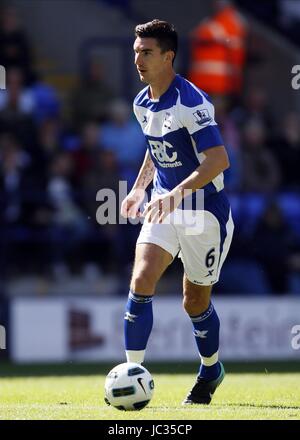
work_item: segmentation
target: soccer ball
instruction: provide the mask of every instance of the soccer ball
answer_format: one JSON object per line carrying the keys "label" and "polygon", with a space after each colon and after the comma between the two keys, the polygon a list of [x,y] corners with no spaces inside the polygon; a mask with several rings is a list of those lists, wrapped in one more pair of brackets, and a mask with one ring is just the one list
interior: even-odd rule
{"label": "soccer ball", "polygon": [[151,375],[147,369],[139,364],[130,362],[129,362],[116,365],[108,374],[105,381],[105,397],[104,399],[106,403],[120,410],[131,411],[143,409],[150,401],[153,395],[154,387],[154,382]]}

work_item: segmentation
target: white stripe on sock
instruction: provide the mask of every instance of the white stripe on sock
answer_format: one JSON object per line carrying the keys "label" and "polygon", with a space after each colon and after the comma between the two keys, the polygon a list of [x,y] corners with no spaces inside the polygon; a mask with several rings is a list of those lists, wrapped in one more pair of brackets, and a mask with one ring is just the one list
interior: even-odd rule
{"label": "white stripe on sock", "polygon": [[132,362],[140,364],[144,361],[145,354],[145,350],[126,350],[126,354],[127,362]]}
{"label": "white stripe on sock", "polygon": [[208,367],[213,365],[218,362],[218,351],[215,353],[210,357],[203,357],[200,353],[201,360],[203,365]]}

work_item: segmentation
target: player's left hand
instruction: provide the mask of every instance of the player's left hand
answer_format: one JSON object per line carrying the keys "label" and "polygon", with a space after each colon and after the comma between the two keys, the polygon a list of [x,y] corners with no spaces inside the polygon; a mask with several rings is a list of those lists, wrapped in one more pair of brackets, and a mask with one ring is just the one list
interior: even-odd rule
{"label": "player's left hand", "polygon": [[178,207],[181,202],[183,197],[181,192],[177,190],[173,190],[168,193],[160,196],[152,200],[147,204],[146,203],[145,208],[142,214],[146,221],[150,223],[162,223],[170,213],[171,213]]}

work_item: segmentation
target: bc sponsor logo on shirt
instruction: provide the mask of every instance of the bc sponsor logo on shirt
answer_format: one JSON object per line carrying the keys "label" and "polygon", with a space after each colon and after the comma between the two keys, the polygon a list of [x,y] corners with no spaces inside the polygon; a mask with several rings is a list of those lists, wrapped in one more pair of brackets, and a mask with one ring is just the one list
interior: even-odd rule
{"label": "bc sponsor logo on shirt", "polygon": [[165,168],[182,166],[182,162],[181,161],[177,161],[177,152],[175,151],[168,151],[174,148],[169,142],[163,141],[163,142],[156,140],[149,140],[152,155],[154,156],[160,166]]}

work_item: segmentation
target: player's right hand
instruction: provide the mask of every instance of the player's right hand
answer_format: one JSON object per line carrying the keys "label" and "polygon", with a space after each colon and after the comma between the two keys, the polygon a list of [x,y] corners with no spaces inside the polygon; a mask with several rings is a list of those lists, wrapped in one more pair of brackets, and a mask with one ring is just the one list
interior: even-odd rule
{"label": "player's right hand", "polygon": [[130,191],[130,192],[127,196],[123,201],[121,205],[121,215],[125,218],[132,218],[134,219],[138,217],[141,217],[141,213],[139,209],[140,206],[145,196],[145,190],[141,189],[137,188],[139,189],[134,189]]}

